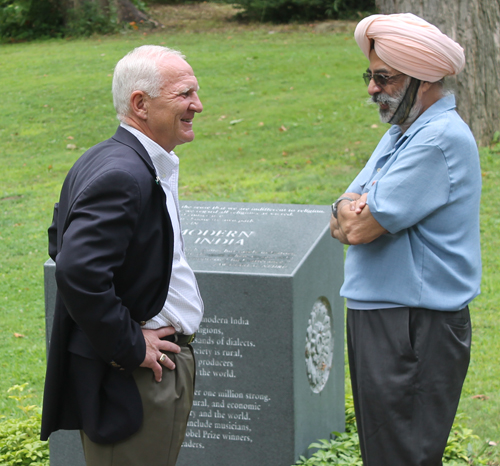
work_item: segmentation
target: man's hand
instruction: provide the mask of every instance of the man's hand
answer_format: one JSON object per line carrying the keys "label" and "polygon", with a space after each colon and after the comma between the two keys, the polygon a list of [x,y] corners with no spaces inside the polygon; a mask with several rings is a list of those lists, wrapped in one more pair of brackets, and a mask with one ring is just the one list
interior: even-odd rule
{"label": "man's hand", "polygon": [[175,365],[170,358],[166,357],[160,363],[160,358],[165,354],[161,351],[166,351],[176,353],[180,353],[180,347],[174,343],[160,339],[175,333],[174,327],[170,326],[168,327],[164,327],[154,330],[146,329],[142,329],[143,334],[146,344],[146,355],[144,360],[140,367],[147,367],[152,369],[156,381],[161,383],[162,375],[162,365],[171,370],[175,369]]}
{"label": "man's hand", "polygon": [[[349,245],[349,242],[346,234],[342,228],[338,220],[332,214],[330,220],[330,226],[331,236],[340,241],[341,243]],[[338,218],[340,212],[341,204],[339,204],[337,212],[338,212],[337,216]],[[346,200],[342,202],[347,204],[349,201]]]}
{"label": "man's hand", "polygon": [[359,215],[367,204],[366,205],[368,193],[364,193],[361,197],[354,202],[350,202],[350,210],[355,212],[355,213]]}
{"label": "man's hand", "polygon": [[[367,203],[367,195],[366,193],[361,196],[358,195],[353,202],[344,201],[339,204],[337,211],[337,220],[332,216],[330,222],[330,228],[332,236],[344,244],[348,244],[353,245],[370,243],[387,232],[374,218]],[[349,193],[345,195],[352,197]]]}
{"label": "man's hand", "polygon": [[348,205],[349,205],[351,210],[356,204],[360,199],[360,195],[356,193],[345,193],[340,197],[348,197],[355,200],[354,202],[350,202],[346,200],[340,202],[337,208],[337,220],[332,213],[330,220],[330,226],[331,236],[335,238],[341,242],[341,243],[349,245],[349,242],[346,234],[339,222],[339,217],[340,211]]}

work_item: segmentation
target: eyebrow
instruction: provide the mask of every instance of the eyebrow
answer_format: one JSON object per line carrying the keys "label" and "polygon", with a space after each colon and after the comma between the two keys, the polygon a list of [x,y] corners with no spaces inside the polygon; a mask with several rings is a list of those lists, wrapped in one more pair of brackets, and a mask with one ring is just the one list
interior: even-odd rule
{"label": "eyebrow", "polygon": [[368,73],[375,74],[379,74],[390,75],[392,74],[388,69],[384,68],[373,70],[375,71],[370,70],[370,68],[367,68],[366,71]]}
{"label": "eyebrow", "polygon": [[[186,87],[180,89],[178,92],[179,95],[189,91],[195,88],[195,86],[186,86]],[[196,87],[196,91],[197,93],[200,89],[200,87],[198,84]]]}

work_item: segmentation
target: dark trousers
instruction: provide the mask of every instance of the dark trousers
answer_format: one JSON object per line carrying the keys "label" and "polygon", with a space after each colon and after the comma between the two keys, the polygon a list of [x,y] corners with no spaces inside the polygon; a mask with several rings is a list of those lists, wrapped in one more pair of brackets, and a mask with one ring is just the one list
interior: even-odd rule
{"label": "dark trousers", "polygon": [[139,367],[133,374],[141,396],[144,412],[143,423],[139,431],[124,441],[113,444],[97,444],[92,441],[81,431],[82,442],[87,466],[174,466],[176,462],[185,434],[189,415],[193,402],[194,390],[195,365],[192,350],[189,346],[181,346],[181,353],[165,353],[176,363],[176,368],[172,371],[164,367],[161,383],[155,381],[151,369]]}
{"label": "dark trousers", "polygon": [[470,358],[471,327],[468,307],[456,312],[446,312],[415,308],[405,308],[370,310],[348,310],[347,321],[347,339],[352,388],[363,462],[365,466],[442,466],[442,457],[458,405]]}

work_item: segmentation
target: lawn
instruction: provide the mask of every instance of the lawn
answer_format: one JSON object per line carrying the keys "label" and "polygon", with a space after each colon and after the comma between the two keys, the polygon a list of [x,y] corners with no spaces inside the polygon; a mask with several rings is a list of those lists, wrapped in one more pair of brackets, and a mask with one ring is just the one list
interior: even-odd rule
{"label": "lawn", "polygon": [[[361,77],[367,62],[352,38],[352,25],[341,23],[284,26],[260,25],[243,26],[210,18],[204,27],[197,18],[175,21],[176,7],[169,13],[157,11],[166,27],[159,32],[131,31],[114,36],[5,45],[0,46],[0,84],[6,98],[0,125],[0,259],[0,351],[2,355],[0,385],[0,413],[15,416],[15,403],[7,398],[6,390],[13,385],[28,382],[34,403],[41,403],[45,363],[45,341],[43,279],[43,264],[47,257],[46,233],[65,173],[85,149],[112,135],[117,127],[110,90],[114,64],[132,48],[149,42],[180,49],[186,55],[199,80],[204,111],[195,118],[196,141],[176,148],[181,161],[180,195],[182,199],[216,201],[329,204],[341,194],[369,156],[388,126],[379,123],[377,109],[366,104],[367,93]],[[482,293],[471,305],[474,329],[473,355],[459,410],[468,417],[463,423],[481,437],[474,449],[486,440],[500,442],[500,371],[496,313],[500,297],[499,256],[499,151],[494,147],[480,149],[483,174],[482,235],[484,270]],[[498,448],[491,449],[495,459],[499,461]]]}

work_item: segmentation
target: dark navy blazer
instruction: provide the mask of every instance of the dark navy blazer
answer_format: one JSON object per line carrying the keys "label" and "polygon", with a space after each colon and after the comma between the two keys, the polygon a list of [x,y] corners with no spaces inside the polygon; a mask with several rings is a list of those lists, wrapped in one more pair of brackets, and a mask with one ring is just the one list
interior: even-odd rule
{"label": "dark navy blazer", "polygon": [[142,423],[142,404],[132,373],[145,359],[145,345],[140,324],[159,313],[166,299],[171,274],[173,253],[173,232],[163,189],[157,184],[154,167],[145,149],[131,133],[120,127],[114,136],[88,150],[75,164],[68,174],[62,188],[60,199],[54,210],[54,220],[49,230],[49,254],[56,263],[57,295],[45,386],[41,437],[44,441],[53,432],[59,429],[83,429],[90,439],[98,443],[113,443],[124,439],[137,431]]}

